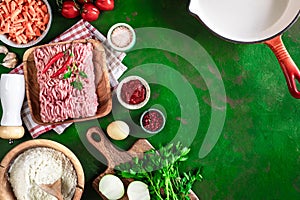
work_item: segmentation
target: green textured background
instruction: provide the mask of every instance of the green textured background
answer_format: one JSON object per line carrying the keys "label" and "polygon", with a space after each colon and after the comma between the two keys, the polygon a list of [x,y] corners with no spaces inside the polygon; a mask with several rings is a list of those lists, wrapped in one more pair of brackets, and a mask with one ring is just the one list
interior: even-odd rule
{"label": "green textured background", "polygon": [[[174,54],[150,49],[129,52],[123,62],[130,69],[138,65],[154,62],[166,65],[178,71],[187,77],[198,99],[201,114],[199,130],[196,137],[191,146],[192,150],[189,162],[186,166],[187,170],[196,166],[203,166],[204,181],[195,183],[193,189],[201,199],[300,199],[300,122],[300,101],[291,97],[288,91],[283,74],[274,55],[264,44],[235,44],[227,42],[215,36],[193,17],[187,11],[189,0],[115,0],[115,11],[103,12],[98,20],[91,23],[105,35],[112,25],[118,22],[127,22],[135,28],[150,27],[163,27],[178,31],[192,38],[202,45],[212,58],[221,74],[225,87],[227,96],[226,101],[227,107],[225,124],[221,136],[216,145],[209,155],[202,159],[198,159],[198,152],[210,119],[211,108],[210,103],[207,99],[208,91],[201,77],[197,76],[188,62]],[[57,141],[69,147],[78,157],[84,168],[86,179],[85,191],[82,199],[101,199],[93,189],[91,183],[95,177],[105,169],[105,165],[90,155],[79,139],[79,135],[84,135],[87,128],[91,126],[91,121],[70,126],[61,136],[51,131],[39,137]],[[160,104],[164,106],[168,115],[168,122],[165,129],[159,134],[149,139],[154,146],[167,142],[174,136],[180,124],[187,126],[193,123],[193,119],[180,119],[180,106],[176,97],[166,88],[154,84],[150,86],[153,92],[150,104]],[[300,21],[297,21],[283,36],[283,40],[296,64],[300,65]],[[65,19],[59,14],[54,0],[50,0],[54,16],[52,26],[48,35],[41,43],[47,43],[81,19]],[[11,149],[18,144],[31,138],[28,133],[24,138],[10,145],[4,140],[0,140],[0,160]],[[114,120],[112,113],[99,121],[104,130],[108,123]],[[115,143],[127,149],[135,139],[131,137],[124,141]],[[17,52],[20,59],[26,49],[8,48],[12,51]],[[132,117],[137,118],[143,110],[138,110],[130,113]],[[9,69],[0,67],[0,73],[8,73]],[[120,117],[125,110],[120,109]]]}

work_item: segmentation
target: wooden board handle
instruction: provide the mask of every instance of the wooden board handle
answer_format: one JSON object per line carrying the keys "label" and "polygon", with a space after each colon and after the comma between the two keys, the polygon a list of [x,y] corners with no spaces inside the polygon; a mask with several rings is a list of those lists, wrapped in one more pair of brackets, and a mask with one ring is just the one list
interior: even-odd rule
{"label": "wooden board handle", "polygon": [[[100,128],[95,126],[88,129],[86,136],[88,140],[99,152],[103,154],[103,155],[107,160],[108,168],[112,169],[116,166],[122,163],[129,162],[132,158],[132,154],[131,156],[130,152],[125,151],[121,151],[117,149],[116,148],[106,136],[104,132]],[[96,141],[96,136],[100,137],[100,141]]]}

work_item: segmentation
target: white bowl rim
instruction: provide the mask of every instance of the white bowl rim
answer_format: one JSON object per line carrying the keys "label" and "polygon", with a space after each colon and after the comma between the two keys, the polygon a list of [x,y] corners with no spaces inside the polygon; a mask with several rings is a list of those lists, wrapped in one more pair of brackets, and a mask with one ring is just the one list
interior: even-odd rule
{"label": "white bowl rim", "polygon": [[[218,0],[211,1],[197,0],[191,0],[188,8],[191,13],[216,35],[228,41],[240,43],[259,43],[273,38],[281,34],[296,22],[300,15],[299,7],[300,5],[300,1],[298,0],[270,1],[272,0],[264,1],[254,0],[241,1],[237,0],[223,1],[218,1],[218,6],[214,3]],[[272,9],[280,9],[280,11],[272,12]],[[254,9],[256,14],[256,15],[251,14]],[[227,11],[230,6],[231,12],[227,12]],[[282,6],[283,2],[286,4]],[[274,8],[271,6],[277,6]]]}
{"label": "white bowl rim", "polygon": [[[143,113],[140,118],[140,125],[145,132],[152,134],[156,134],[163,130],[164,126],[165,126],[166,120],[164,113],[160,110],[156,108],[151,108],[147,110],[143,112]],[[151,131],[147,129],[143,126],[142,118],[143,120],[143,118],[146,113],[147,113],[151,111],[155,111],[159,113],[162,117],[163,119],[163,123],[161,127],[160,129],[159,127],[159,129],[155,131]]]}
{"label": "white bowl rim", "polygon": [[43,32],[41,36],[40,36],[35,40],[29,42],[25,44],[18,44],[10,40],[4,35],[0,35],[0,41],[1,41],[6,44],[12,47],[19,48],[25,48],[33,46],[40,42],[47,34],[48,33],[52,23],[52,12],[51,7],[48,1],[46,0],[42,0],[46,5],[48,10],[49,16],[49,21],[46,28]]}
{"label": "white bowl rim", "polygon": [[[129,24],[125,23],[117,23],[113,25],[109,30],[107,35],[107,39],[108,43],[111,47],[117,51],[121,51],[122,52],[130,50],[135,44],[136,42],[136,35],[134,30]],[[111,40],[111,35],[114,29],[118,28],[116,27],[122,27],[120,26],[124,26],[130,30],[132,34],[132,40],[129,44],[128,46],[124,47],[119,47],[113,44],[113,42]]]}
{"label": "white bowl rim", "polygon": [[[117,87],[116,94],[117,94],[117,98],[120,104],[124,107],[130,110],[134,110],[142,108],[145,104],[146,105],[150,98],[150,87],[146,80],[139,76],[138,76],[132,75],[134,76],[129,76],[123,79],[122,80]],[[137,80],[141,81],[141,83],[145,86],[146,92],[146,96],[144,101],[138,104],[129,104],[123,101],[121,97],[121,89],[124,83],[125,83],[132,80]]]}

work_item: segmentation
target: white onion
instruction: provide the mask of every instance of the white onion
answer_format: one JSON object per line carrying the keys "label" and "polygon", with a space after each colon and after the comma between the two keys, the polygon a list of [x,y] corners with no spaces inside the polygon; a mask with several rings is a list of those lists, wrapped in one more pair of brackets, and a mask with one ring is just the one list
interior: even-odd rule
{"label": "white onion", "polygon": [[148,185],[140,181],[134,181],[129,184],[127,189],[127,193],[129,200],[150,200],[150,196],[148,188]]}
{"label": "white onion", "polygon": [[124,196],[124,192],[125,192],[124,186],[121,180],[117,176],[110,174],[106,174],[108,175],[103,176],[100,181],[99,184],[99,190],[104,196],[110,200],[115,200],[119,199]]}

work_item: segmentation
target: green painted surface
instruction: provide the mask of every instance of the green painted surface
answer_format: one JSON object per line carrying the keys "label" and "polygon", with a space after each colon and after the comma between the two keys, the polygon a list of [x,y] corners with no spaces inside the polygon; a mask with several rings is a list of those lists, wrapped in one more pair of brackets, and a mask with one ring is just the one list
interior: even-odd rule
{"label": "green painted surface", "polygon": [[[128,0],[124,1],[116,0],[115,5],[115,10],[110,12],[103,12],[98,20],[91,23],[105,35],[110,27],[117,22],[127,22],[135,28],[152,27],[162,27],[179,32],[191,38],[204,48],[215,64],[216,68],[207,68],[218,80],[216,69],[220,72],[226,91],[226,118],[220,138],[211,152],[205,157],[201,159],[197,156],[211,120],[211,114],[216,105],[211,101],[207,83],[190,62],[186,58],[167,51],[155,49],[142,49],[129,52],[123,62],[129,68],[128,75],[143,64],[156,63],[167,66],[182,75],[191,87],[191,91],[198,101],[194,104],[180,105],[180,99],[169,88],[155,83],[160,78],[178,88],[185,84],[174,82],[174,76],[166,73],[161,73],[155,68],[136,72],[148,77],[155,82],[150,84],[152,91],[151,99],[146,108],[159,103],[167,113],[168,119],[166,127],[161,133],[150,138],[151,143],[156,146],[170,142],[181,126],[186,132],[186,141],[191,143],[191,157],[185,168],[192,168],[196,166],[203,166],[204,181],[195,184],[193,189],[201,199],[300,199],[300,125],[299,121],[300,101],[291,97],[287,89],[284,77],[275,57],[265,44],[235,44],[227,42],[215,36],[187,12],[188,0],[177,1],[165,0]],[[84,168],[86,179],[86,184],[83,199],[100,199],[91,186],[93,179],[105,169],[105,165],[100,162],[89,153],[81,142],[79,135],[83,136],[93,122],[86,122],[70,126],[61,136],[51,131],[39,137],[57,141],[67,146],[77,155]],[[300,21],[297,21],[283,36],[283,40],[296,64],[300,65]],[[73,20],[65,19],[59,15],[54,0],[50,1],[54,15],[53,24],[49,33],[42,43],[47,43],[77,22],[79,18]],[[114,113],[98,120],[102,128],[106,129],[108,123],[118,118],[128,120],[128,113],[114,100]],[[10,145],[5,140],[0,140],[0,158],[20,142],[31,139],[28,133],[24,138]],[[136,138],[130,137],[124,141],[115,143],[121,147],[128,148]],[[134,122],[138,123],[138,118],[145,108],[129,113]],[[205,67],[209,67],[205,57],[199,56],[199,63]],[[8,48],[18,53],[20,59],[26,49]],[[199,123],[195,124],[198,120],[192,117],[195,111],[200,111]],[[191,134],[188,130],[193,126],[199,126],[196,132]],[[168,39],[168,35],[155,35],[159,39]],[[0,67],[0,73],[6,73],[10,70]],[[180,45],[187,50],[181,40],[173,46]],[[138,128],[131,131],[136,134],[142,133]],[[188,111],[191,115],[184,116],[182,111]],[[188,138],[193,134],[197,135],[194,139]]]}

